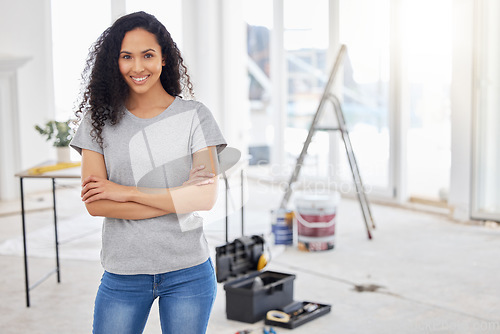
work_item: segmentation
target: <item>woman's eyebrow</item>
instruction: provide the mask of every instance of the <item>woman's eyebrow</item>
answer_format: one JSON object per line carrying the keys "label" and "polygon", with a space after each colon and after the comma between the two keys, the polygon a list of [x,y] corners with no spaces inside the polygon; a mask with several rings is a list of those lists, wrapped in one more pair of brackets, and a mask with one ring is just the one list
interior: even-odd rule
{"label": "woman's eyebrow", "polygon": [[[144,53],[143,54],[151,51],[156,53],[156,50],[155,50],[151,48],[146,50],[145,50],[140,53]],[[131,54],[133,53],[125,50],[123,50],[119,53],[121,54],[123,53],[127,54]]]}

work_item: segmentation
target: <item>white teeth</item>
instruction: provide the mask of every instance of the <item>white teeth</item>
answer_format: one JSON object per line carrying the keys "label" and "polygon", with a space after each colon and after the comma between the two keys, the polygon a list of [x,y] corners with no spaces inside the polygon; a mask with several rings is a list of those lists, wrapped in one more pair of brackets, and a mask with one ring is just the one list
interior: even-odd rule
{"label": "white teeth", "polygon": [[145,78],[146,80],[148,76],[143,76],[145,77],[136,78],[138,77],[132,77],[133,80],[136,81],[140,82],[145,80]]}

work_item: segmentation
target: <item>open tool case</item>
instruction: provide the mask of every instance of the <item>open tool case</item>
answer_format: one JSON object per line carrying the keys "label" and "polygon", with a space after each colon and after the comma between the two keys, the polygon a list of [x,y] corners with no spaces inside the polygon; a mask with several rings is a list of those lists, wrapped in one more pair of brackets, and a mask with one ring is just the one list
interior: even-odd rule
{"label": "open tool case", "polygon": [[272,310],[267,313],[265,321],[265,324],[268,325],[290,329],[293,329],[313,320],[330,312],[331,310],[331,306],[326,304],[322,304],[306,301],[301,302],[295,302],[276,310]]}
{"label": "open tool case", "polygon": [[265,318],[266,314],[269,310],[280,309],[293,302],[293,281],[296,275],[270,271],[261,272],[257,271],[259,260],[264,253],[264,240],[262,236],[255,235],[250,237],[244,236],[222,246],[216,248],[216,276],[219,283],[225,282],[224,287],[226,294],[226,313],[228,319],[250,323],[254,323]]}

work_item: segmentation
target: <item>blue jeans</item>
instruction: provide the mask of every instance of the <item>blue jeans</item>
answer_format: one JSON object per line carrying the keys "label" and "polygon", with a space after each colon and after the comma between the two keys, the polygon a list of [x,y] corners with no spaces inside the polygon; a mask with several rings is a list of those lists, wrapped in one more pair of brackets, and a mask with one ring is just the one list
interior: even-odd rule
{"label": "blue jeans", "polygon": [[189,268],[157,275],[120,275],[104,272],[95,302],[93,330],[93,334],[137,334],[143,332],[153,301],[159,296],[159,310],[162,333],[188,333],[192,334],[205,333],[207,327],[210,314],[215,298],[217,289],[213,264],[210,259],[202,264]]}

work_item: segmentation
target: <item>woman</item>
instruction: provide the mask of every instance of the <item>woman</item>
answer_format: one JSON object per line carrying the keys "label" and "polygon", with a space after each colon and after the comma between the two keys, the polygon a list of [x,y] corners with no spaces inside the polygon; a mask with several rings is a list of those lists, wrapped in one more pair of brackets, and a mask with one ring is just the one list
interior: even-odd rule
{"label": "woman", "polygon": [[207,243],[203,233],[202,219],[194,211],[211,209],[216,201],[218,164],[217,155],[227,145],[210,111],[201,103],[180,98],[184,88],[192,96],[192,86],[179,50],[166,29],[154,16],[140,12],[121,17],[102,34],[91,50],[84,75],[87,80],[77,115],[81,118],[81,124],[71,144],[82,156],[82,198],[90,215],[104,217],[102,236],[101,262],[105,269],[95,301],[93,333],[142,333],[152,304],[158,296],[162,333],[205,333],[216,292],[215,277]]}

